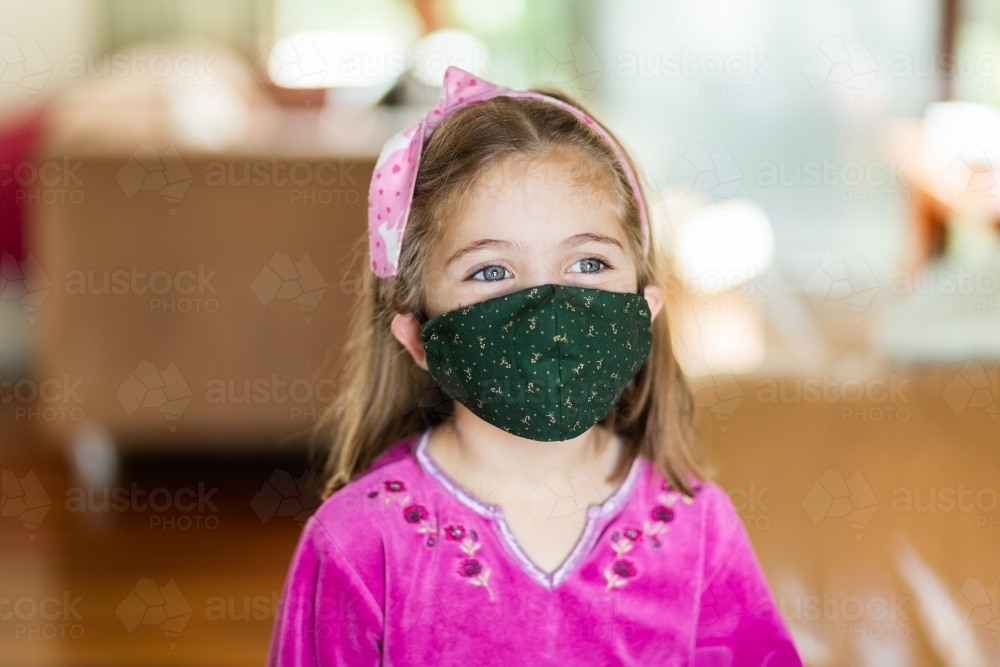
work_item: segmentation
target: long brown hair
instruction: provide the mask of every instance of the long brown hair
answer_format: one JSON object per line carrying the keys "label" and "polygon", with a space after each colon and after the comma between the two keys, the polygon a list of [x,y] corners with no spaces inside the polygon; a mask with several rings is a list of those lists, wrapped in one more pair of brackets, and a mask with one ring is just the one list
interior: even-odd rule
{"label": "long brown hair", "polygon": [[[594,161],[611,180],[617,215],[627,233],[631,252],[636,260],[640,285],[657,285],[668,294],[675,283],[652,227],[648,254],[644,252],[638,204],[627,177],[613,150],[600,136],[570,112],[541,101],[498,97],[459,110],[444,120],[431,136],[421,156],[412,206],[404,236],[397,276],[385,280],[366,269],[343,353],[339,394],[312,431],[324,456],[324,498],[365,472],[379,455],[401,439],[447,420],[451,405],[391,333],[390,326],[395,315],[423,308],[428,253],[456,206],[461,205],[477,181],[489,169],[514,158],[534,159],[549,155],[555,150],[573,150]],[[630,445],[611,478],[620,479],[639,455],[649,457],[680,491],[691,495],[691,478],[706,479],[710,471],[692,434],[692,395],[672,348],[669,321],[664,310],[652,323],[653,344],[648,360],[626,388],[614,408],[599,423],[626,437]],[[583,109],[577,101],[557,90],[535,89],[543,93]],[[367,239],[359,239],[358,254],[367,259]]]}

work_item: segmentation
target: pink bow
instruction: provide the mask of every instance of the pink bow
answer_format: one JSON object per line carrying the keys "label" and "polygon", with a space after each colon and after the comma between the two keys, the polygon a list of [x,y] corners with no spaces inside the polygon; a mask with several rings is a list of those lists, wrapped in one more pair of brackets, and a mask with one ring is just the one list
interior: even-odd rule
{"label": "pink bow", "polygon": [[567,110],[585,122],[611,145],[625,170],[638,202],[645,243],[644,249],[648,249],[648,222],[644,204],[636,177],[632,172],[622,150],[600,125],[578,109],[554,98],[527,91],[515,91],[493,84],[455,66],[450,66],[445,72],[442,96],[437,106],[428,111],[421,121],[397,134],[385,144],[377,161],[369,190],[368,220],[371,267],[378,277],[389,278],[397,274],[402,241],[410,211],[422,148],[435,128],[449,115],[460,108],[499,96],[508,96],[520,99],[533,99],[553,104]]}

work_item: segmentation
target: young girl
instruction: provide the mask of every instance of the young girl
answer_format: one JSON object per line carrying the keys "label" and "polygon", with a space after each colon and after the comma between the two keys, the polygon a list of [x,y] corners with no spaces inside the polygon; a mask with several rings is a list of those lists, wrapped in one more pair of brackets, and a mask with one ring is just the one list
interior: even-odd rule
{"label": "young girl", "polygon": [[306,524],[290,568],[272,638],[269,665],[691,665],[775,667],[801,664],[741,522],[724,491],[705,479],[704,466],[688,435],[691,401],[670,346],[661,269],[634,166],[614,138],[579,106],[560,95],[505,90],[453,66],[446,73],[442,100],[421,122],[388,142],[375,168],[369,195],[369,241],[371,268],[346,350],[346,385],[335,407],[325,502]]}

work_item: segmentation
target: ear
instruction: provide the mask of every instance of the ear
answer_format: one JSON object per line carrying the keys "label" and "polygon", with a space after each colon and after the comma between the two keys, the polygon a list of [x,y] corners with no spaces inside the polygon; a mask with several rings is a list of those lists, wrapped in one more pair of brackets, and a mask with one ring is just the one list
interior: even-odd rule
{"label": "ear", "polygon": [[643,292],[651,313],[651,321],[655,319],[665,303],[665,297],[663,291],[654,285],[644,287]]}
{"label": "ear", "polygon": [[394,336],[409,353],[416,364],[425,370],[428,369],[422,337],[422,326],[413,314],[395,314],[391,324],[391,330]]}

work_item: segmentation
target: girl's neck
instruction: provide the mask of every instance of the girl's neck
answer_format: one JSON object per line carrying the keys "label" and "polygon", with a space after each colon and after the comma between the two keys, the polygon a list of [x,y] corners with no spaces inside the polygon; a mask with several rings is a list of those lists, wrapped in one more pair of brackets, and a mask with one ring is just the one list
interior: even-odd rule
{"label": "girl's neck", "polygon": [[522,502],[544,484],[552,485],[554,472],[557,480],[568,480],[576,487],[574,480],[584,479],[583,484],[593,487],[591,502],[600,503],[613,492],[616,485],[607,479],[615,469],[621,452],[621,440],[598,425],[572,440],[549,442],[532,441],[510,434],[480,419],[458,403],[453,418],[434,430],[427,445],[428,452],[443,471],[465,487],[475,496],[486,503],[505,505],[511,502]]}

